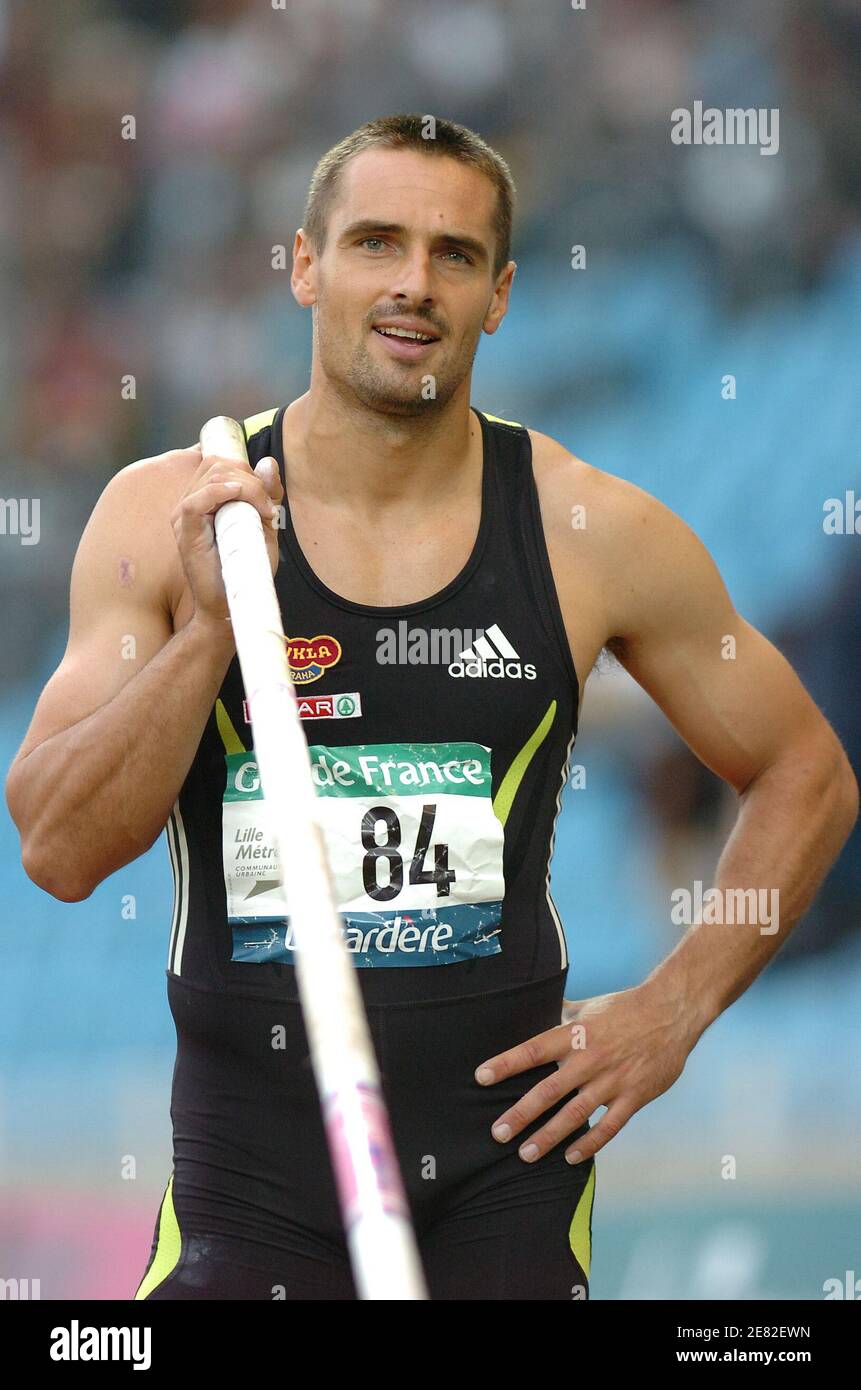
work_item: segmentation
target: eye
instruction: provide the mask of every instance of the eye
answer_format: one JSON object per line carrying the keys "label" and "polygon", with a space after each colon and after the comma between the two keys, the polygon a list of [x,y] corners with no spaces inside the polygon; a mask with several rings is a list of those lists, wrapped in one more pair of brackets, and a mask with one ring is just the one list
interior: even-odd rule
{"label": "eye", "polygon": [[[382,238],[372,236],[361,239],[363,240],[359,244],[363,247],[368,247],[370,243],[376,243],[376,246],[383,247],[385,244]],[[372,246],[370,249],[374,249]]]}
{"label": "eye", "polygon": [[446,258],[453,256],[460,257],[460,263],[469,264],[471,263],[470,258],[464,253],[456,249],[452,249],[443,253],[443,257]]}

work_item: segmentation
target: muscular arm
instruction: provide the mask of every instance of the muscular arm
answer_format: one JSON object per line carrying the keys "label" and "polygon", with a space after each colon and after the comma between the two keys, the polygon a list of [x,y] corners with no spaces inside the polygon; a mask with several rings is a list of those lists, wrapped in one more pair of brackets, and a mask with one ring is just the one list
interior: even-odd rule
{"label": "muscular arm", "polygon": [[[214,538],[212,515],[224,502],[238,498],[253,503],[268,522],[281,489],[277,471],[266,473],[264,459],[253,472],[246,464],[202,458],[198,448],[164,454],[122,470],[105,489],[82,536],[72,573],[69,640],[63,660],[41,695],[28,732],[6,779],[7,804],[20,833],[24,868],[35,883],[65,902],[86,898],[100,881],[150,848],[163,828],[191,764],[214,701],[235,650]],[[266,538],[273,570],[277,564],[277,539],[271,528]],[[173,632],[180,609],[185,609],[186,623]]]}
{"label": "muscular arm", "polygon": [[[780,652],[737,614],[711,557],[693,533],[676,515],[643,491],[560,454],[554,460],[543,496],[563,610],[572,632],[582,623],[584,574],[592,576],[598,617],[593,644],[606,644],[663,711],[695,754],[739,794],[738,819],[718,865],[715,888],[776,890],[780,929],[761,933],[756,926],[723,926],[719,920],[694,926],[651,978],[662,989],[688,999],[700,1032],[750,984],[806,910],[854,824],[859,799],[855,779],[836,736]],[[560,525],[574,504],[586,505],[586,526],[580,532]]]}
{"label": "muscular arm", "polygon": [[730,890],[765,890],[780,914],[777,923],[725,924],[719,909],[712,920],[695,925],[651,978],[661,990],[684,996],[696,1011],[696,1025],[704,1027],[743,992],[772,957],[807,908],[849,834],[858,812],[856,781],[838,739],[780,652],[736,613],[714,563],[692,532],[671,512],[636,489],[626,489],[620,504],[626,559],[610,598],[611,651],[661,708],[698,757],[735,789],[739,797],[737,821],[719,862],[714,883],[725,905]]}
{"label": "muscular arm", "polygon": [[[723,905],[730,890],[764,889],[778,894],[779,930],[749,920],[735,926],[719,911],[688,927],[679,944],[641,986],[572,1004],[567,1022],[478,1065],[475,1079],[486,1086],[551,1060],[559,1067],[498,1118],[491,1131],[499,1143],[508,1143],[559,1101],[565,1101],[518,1150],[531,1163],[582,1128],[597,1107],[606,1106],[605,1114],[565,1152],[570,1162],[586,1161],[614,1137],[636,1111],[673,1085],[702,1032],[757,976],[804,912],[856,821],[858,786],[836,737],[776,648],[739,617],[707,552],[680,519],[640,490],[571,459],[558,445],[546,440],[536,470],[548,548],[576,666],[587,673],[600,649],[607,644],[665,713],[694,752],[739,793],[739,814],[718,866],[716,884]],[[581,508],[586,527],[571,528],[572,507]]]}

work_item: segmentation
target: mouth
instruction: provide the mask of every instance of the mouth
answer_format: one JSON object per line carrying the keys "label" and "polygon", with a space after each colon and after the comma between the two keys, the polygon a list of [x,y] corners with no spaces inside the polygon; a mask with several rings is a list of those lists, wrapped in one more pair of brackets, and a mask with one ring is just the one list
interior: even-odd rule
{"label": "mouth", "polygon": [[427,356],[440,339],[433,334],[417,330],[386,326],[375,326],[373,331],[382,341],[390,355],[401,361],[413,361],[420,360]]}

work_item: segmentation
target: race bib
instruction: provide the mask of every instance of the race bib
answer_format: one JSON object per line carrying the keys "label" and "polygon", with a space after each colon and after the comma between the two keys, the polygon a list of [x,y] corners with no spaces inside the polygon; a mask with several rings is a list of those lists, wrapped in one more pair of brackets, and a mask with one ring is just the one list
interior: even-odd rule
{"label": "race bib", "polygon": [[[503,864],[504,830],[492,807],[489,748],[469,742],[433,744],[384,744],[335,747],[316,745],[309,748],[325,843],[346,942],[357,966],[411,966],[448,964],[500,952],[500,926],[504,891]],[[278,853],[264,819],[258,767],[253,752],[226,754],[227,780],[223,806],[223,856],[228,918],[233,932],[233,961],[293,963],[296,949],[290,924],[289,885],[281,885]]]}

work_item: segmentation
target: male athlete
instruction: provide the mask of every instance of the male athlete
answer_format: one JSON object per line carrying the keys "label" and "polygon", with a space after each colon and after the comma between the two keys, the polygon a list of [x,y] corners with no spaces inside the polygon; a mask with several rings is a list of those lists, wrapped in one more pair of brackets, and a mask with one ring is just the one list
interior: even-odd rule
{"label": "male athlete", "polygon": [[[251,468],[186,447],[122,468],[106,487],[84,532],[72,574],[69,648],[42,695],[6,786],[28,876],[61,901],[78,901],[152,845],[166,825],[176,891],[167,976],[179,1044],[172,1096],[174,1159],[138,1299],[346,1299],[355,1298],[297,995],[289,913],[259,813],[259,781],[213,533],[213,514],[226,501],[242,497],[263,516],[347,940],[358,970],[431,1297],[454,1300],[572,1299],[588,1296],[594,1156],[638,1110],[673,1085],[703,1030],[753,982],[807,906],[855,822],[858,788],[836,737],[780,654],[735,612],[710,556],[680,519],[644,492],[581,462],[550,437],[470,407],[471,367],[481,333],[496,333],[507,310],[515,268],[509,252],[513,187],[507,166],[476,134],[449,122],[399,115],[366,124],[321,159],[294,247],[292,294],[313,313],[313,365],[307,393],[245,422]],[[580,1047],[562,1016],[567,947],[548,886],[554,828],[586,677],[607,646],[663,710],[695,754],[738,792],[739,815],[716,872],[719,890],[779,890],[780,932],[703,919],[641,985],[574,1005]]]}

